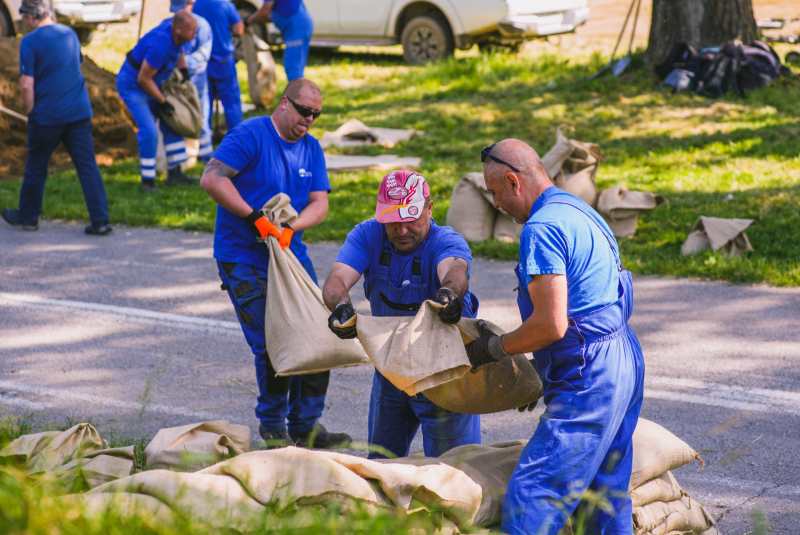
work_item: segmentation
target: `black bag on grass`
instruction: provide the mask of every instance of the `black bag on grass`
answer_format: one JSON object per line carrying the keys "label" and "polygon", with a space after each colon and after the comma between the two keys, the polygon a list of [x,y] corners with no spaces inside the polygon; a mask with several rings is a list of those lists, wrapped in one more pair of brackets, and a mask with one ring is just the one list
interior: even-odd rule
{"label": "black bag on grass", "polygon": [[712,98],[724,97],[727,92],[731,90],[743,98],[744,94],[738,82],[739,72],[744,56],[739,46],[731,44],[725,44],[717,54],[706,54],[701,59],[696,80],[695,93]]}

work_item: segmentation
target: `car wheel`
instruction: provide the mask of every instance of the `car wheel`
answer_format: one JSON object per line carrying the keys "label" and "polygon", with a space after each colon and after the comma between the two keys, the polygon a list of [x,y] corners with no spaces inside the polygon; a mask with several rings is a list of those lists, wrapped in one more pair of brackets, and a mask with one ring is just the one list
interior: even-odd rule
{"label": "car wheel", "polygon": [[11,20],[8,14],[4,8],[0,4],[0,37],[9,37],[14,35],[13,30],[13,25]]}
{"label": "car wheel", "polygon": [[455,47],[449,26],[441,16],[433,15],[426,15],[413,18],[404,27],[401,36],[401,43],[403,47],[405,61],[410,64],[422,64],[443,59],[453,55]]}
{"label": "car wheel", "polygon": [[92,28],[82,27],[77,28],[73,28],[77,35],[82,46],[88,45],[92,40],[94,32]]}

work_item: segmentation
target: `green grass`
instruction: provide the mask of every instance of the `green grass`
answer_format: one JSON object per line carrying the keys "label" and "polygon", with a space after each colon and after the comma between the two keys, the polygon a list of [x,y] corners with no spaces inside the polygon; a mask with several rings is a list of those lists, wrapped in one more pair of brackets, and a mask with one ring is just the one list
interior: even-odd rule
{"label": "green grass", "polygon": [[[432,187],[435,219],[444,224],[452,187],[464,173],[480,170],[479,148],[508,136],[527,140],[542,154],[553,145],[556,127],[563,122],[574,127],[573,138],[599,143],[608,158],[596,174],[600,190],[617,184],[665,195],[668,204],[641,218],[636,235],[621,242],[624,264],[635,273],[695,277],[747,283],[765,282],[781,286],[800,286],[800,83],[789,79],[739,98],[716,101],[690,95],[668,96],[660,91],[658,82],[643,65],[640,52],[622,77],[607,76],[590,82],[585,78],[603,65],[606,57],[564,39],[560,48],[538,42],[520,55],[497,53],[481,56],[474,50],[448,61],[425,67],[407,67],[397,49],[353,49],[313,56],[305,75],[319,83],[324,93],[324,112],[311,132],[318,137],[324,130],[333,130],[352,117],[371,125],[422,130],[426,133],[390,150],[394,155],[423,157],[422,171]],[[136,162],[124,162],[104,170],[113,222],[213,232],[215,207],[200,189],[173,188],[151,197],[139,195]],[[374,215],[374,197],[382,172],[369,171],[331,174],[332,192],[327,222],[306,233],[307,241],[342,240],[355,224]],[[756,219],[759,226],[746,231],[756,251],[736,260],[710,253],[682,258],[679,248],[699,215]],[[85,209],[74,171],[55,174],[49,179],[43,217],[85,221]],[[515,260],[516,245],[488,242],[472,245],[476,255]],[[16,206],[19,182],[1,182],[0,197],[3,206]],[[379,154],[381,149],[371,147],[330,150],[347,154]],[[279,64],[279,86],[286,82]]]}

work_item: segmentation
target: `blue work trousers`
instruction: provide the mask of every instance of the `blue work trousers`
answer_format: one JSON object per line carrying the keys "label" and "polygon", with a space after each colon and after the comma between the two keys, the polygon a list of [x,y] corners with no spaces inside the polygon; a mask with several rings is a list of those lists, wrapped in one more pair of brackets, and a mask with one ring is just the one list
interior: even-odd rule
{"label": "blue work trousers", "polygon": [[[310,431],[322,414],[330,375],[329,371],[288,377],[277,377],[266,350],[265,329],[266,300],[268,272],[266,268],[242,263],[218,262],[219,274],[233,304],[246,340],[254,355],[259,394],[255,413],[265,431],[272,432],[287,429],[293,435]],[[313,280],[318,282],[313,266],[307,259],[303,265]]]}
{"label": "blue work trousers", "polygon": [[[599,310],[569,319],[568,331],[563,339],[534,354],[544,389],[545,411],[510,480],[504,497],[502,531],[509,534],[557,535],[572,513],[582,516],[587,534],[632,535],[632,506],[628,491],[632,467],[632,436],[641,410],[645,366],[639,342],[627,324],[632,308],[632,290],[629,271],[621,274],[623,294],[618,301]],[[597,507],[583,499],[586,489],[600,492],[609,506],[610,512]]]}
{"label": "blue work trousers", "polygon": [[32,116],[28,122],[28,148],[25,173],[20,192],[19,208],[21,221],[27,223],[36,223],[41,213],[49,162],[52,155],[59,143],[63,141],[75,167],[83,192],[90,220],[94,224],[109,222],[108,203],[103,181],[96,162],[92,136],[92,123],[90,118],[62,124],[48,125],[39,124]]}
{"label": "blue work trousers", "polygon": [[164,139],[168,168],[174,169],[187,159],[184,138],[175,133],[163,120],[158,121],[160,115],[157,101],[145,93],[136,80],[125,75],[125,71],[121,71],[116,80],[117,89],[120,96],[133,116],[137,126],[137,139],[140,162],[140,172],[142,181],[153,181],[156,177],[156,160],[158,144],[158,128],[160,128]]}
{"label": "blue work trousers", "polygon": [[[242,122],[243,118],[241,95],[235,59],[232,54],[229,58],[222,60],[211,58],[207,67],[210,101],[220,100],[225,111],[226,130],[229,131]],[[208,118],[210,127],[211,125],[213,110],[209,110]]]}
{"label": "blue work trousers", "polygon": [[[368,438],[369,444],[380,446],[398,457],[407,457],[414,437],[421,426],[423,433],[423,446],[426,457],[437,457],[455,447],[467,444],[481,444],[480,415],[464,415],[445,410],[435,405],[422,394],[410,396],[396,387],[376,370],[373,379],[373,386],[370,400]],[[385,458],[380,453],[370,451],[369,458]]]}
{"label": "blue work trousers", "polygon": [[[211,105],[209,93],[209,89],[207,68],[200,71],[196,71],[191,75],[190,80],[197,88],[202,110],[202,117],[209,117],[211,113]],[[203,125],[199,141],[199,148],[198,159],[207,163],[213,155],[212,134],[209,121],[203,121]]]}
{"label": "blue work trousers", "polygon": [[297,11],[289,17],[284,17],[273,11],[271,16],[273,22],[280,31],[285,45],[283,61],[285,71],[289,81],[304,77],[304,69],[307,63],[311,39],[313,32],[313,21],[304,4],[301,2]]}

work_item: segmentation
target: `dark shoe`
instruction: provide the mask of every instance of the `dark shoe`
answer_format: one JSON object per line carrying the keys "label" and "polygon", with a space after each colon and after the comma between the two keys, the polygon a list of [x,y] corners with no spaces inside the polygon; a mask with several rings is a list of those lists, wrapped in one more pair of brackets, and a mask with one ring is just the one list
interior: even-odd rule
{"label": "dark shoe", "polygon": [[142,181],[140,188],[140,191],[144,193],[155,193],[161,191],[155,184],[155,180],[149,180],[147,181]]}
{"label": "dark shoe", "polygon": [[177,167],[173,169],[169,169],[167,178],[166,183],[167,186],[182,185],[191,185],[200,183],[198,178],[189,177],[182,171],[180,167]]}
{"label": "dark shoe", "polygon": [[296,446],[301,447],[324,449],[331,448],[344,447],[350,444],[352,440],[350,436],[344,433],[331,433],[326,430],[323,425],[317,423],[312,430],[304,433],[293,434],[291,437],[294,441]]}
{"label": "dark shoe", "polygon": [[29,231],[34,231],[38,230],[38,222],[21,222],[19,210],[5,208],[0,214],[5,221],[10,225],[16,227],[20,227],[24,230]]}
{"label": "dark shoe", "polygon": [[111,233],[113,229],[107,220],[106,222],[94,224],[94,223],[89,225],[85,227],[85,234],[92,235],[105,235]]}
{"label": "dark shoe", "polygon": [[259,424],[259,433],[266,443],[266,449],[274,449],[294,445],[294,442],[285,428],[279,431],[270,432],[265,430],[261,424]]}

